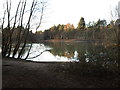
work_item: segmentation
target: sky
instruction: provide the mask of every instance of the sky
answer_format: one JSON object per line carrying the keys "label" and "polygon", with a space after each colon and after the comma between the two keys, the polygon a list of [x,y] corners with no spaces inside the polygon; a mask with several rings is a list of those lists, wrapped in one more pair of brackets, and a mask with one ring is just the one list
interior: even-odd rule
{"label": "sky", "polygon": [[[107,19],[109,21],[111,19],[110,14],[110,10],[111,8],[115,8],[116,5],[118,5],[118,1],[120,1],[120,0],[48,0],[48,6],[45,11],[43,18],[43,22],[41,26],[40,30],[44,31],[44,30],[49,28],[53,26],[53,25],[64,24],[70,23],[74,25],[76,28],[77,26],[77,25],[81,17],[84,17],[86,23],[88,23],[90,21],[97,21],[99,19]],[[3,10],[1,9],[3,5],[1,5],[3,3],[0,3],[0,12],[1,11]],[[10,0],[16,4],[18,0]],[[3,1],[5,0],[1,0]],[[27,0],[29,1],[31,0]],[[0,14],[1,16],[1,12]]]}

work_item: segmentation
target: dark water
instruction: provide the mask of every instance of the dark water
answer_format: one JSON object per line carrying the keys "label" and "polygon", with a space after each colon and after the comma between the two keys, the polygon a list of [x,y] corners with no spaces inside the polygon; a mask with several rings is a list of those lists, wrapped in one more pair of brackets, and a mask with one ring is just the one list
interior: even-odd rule
{"label": "dark water", "polygon": [[[99,63],[108,64],[108,63],[111,64],[116,64],[117,66],[117,59],[118,55],[117,54],[117,50],[115,48],[108,45],[103,44],[105,43],[99,42],[69,42],[71,43],[63,42],[55,42],[53,43],[48,42],[44,43],[34,43],[31,50],[30,54],[27,60],[37,61],[44,62],[84,62]],[[23,59],[26,55],[26,52],[23,53]],[[35,56],[36,56],[38,57],[35,58],[31,58]],[[26,49],[27,51],[27,46]]]}
{"label": "dark water", "polygon": [[[53,42],[55,43],[51,42],[46,42],[44,43],[34,43],[32,46],[32,50],[31,48],[30,54],[27,60],[29,60],[41,62],[81,62],[102,64],[103,65],[109,64],[114,65],[118,65],[117,61],[118,59],[118,53],[117,49],[109,45],[105,44],[101,42]],[[23,54],[23,58],[27,55],[26,51],[25,50]],[[27,51],[28,47],[26,47],[26,49]],[[31,57],[35,57],[36,55],[36,58],[33,58]],[[29,46],[29,45],[30,44],[26,45]],[[16,56],[17,58],[17,55]]]}

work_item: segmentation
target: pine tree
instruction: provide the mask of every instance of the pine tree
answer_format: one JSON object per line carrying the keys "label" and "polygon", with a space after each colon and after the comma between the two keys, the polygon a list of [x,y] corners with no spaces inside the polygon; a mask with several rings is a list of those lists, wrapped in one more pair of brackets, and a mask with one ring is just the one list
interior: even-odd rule
{"label": "pine tree", "polygon": [[85,21],[83,17],[82,16],[78,24],[77,30],[82,30],[80,29],[84,30],[85,28]]}

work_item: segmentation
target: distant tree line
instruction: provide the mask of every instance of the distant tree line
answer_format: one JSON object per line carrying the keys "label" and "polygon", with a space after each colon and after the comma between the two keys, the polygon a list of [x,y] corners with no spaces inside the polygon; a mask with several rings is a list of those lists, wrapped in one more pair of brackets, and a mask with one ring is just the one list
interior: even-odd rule
{"label": "distant tree line", "polygon": [[116,36],[118,32],[117,33],[116,25],[116,21],[111,21],[111,22],[107,24],[107,21],[105,20],[100,20],[100,19],[96,22],[92,21],[94,22],[88,22],[90,23],[86,24],[84,19],[82,16],[80,20],[78,23],[77,29],[76,27],[75,29],[74,25],[69,23],[65,25],[61,24],[63,25],[60,24],[56,26],[55,25],[48,29],[43,32],[39,31],[35,34],[37,35],[36,38],[37,40],[41,40],[41,39],[45,40],[56,39],[62,39],[60,40],[65,39],[63,40],[68,39],[72,39],[87,40],[104,40],[117,41],[117,36]]}
{"label": "distant tree line", "polygon": [[[48,29],[43,32],[41,31],[37,31],[36,33],[32,33],[32,30],[29,31],[29,34],[26,34],[25,36],[27,35],[27,42],[40,42],[46,40],[54,39],[65,40],[71,39],[88,40],[103,40],[117,42],[117,35],[116,22],[119,22],[119,20],[115,21],[111,21],[108,25],[106,20],[100,20],[100,19],[96,22],[92,21],[94,22],[88,22],[90,23],[86,24],[84,19],[82,16],[80,20],[78,23],[77,29],[76,27],[75,29],[74,25],[69,23],[65,25],[61,24],[63,25],[60,24],[56,26],[55,25]],[[14,28],[16,29],[15,30],[13,34],[12,40],[13,42],[17,40],[17,38],[19,35],[19,33],[20,29],[22,34],[25,30],[25,28],[23,27],[18,26]],[[3,33],[5,32],[6,33],[7,28],[4,28]],[[23,38],[22,41],[24,41],[23,39],[25,38]]]}
{"label": "distant tree line", "polygon": [[[44,31],[44,38],[45,40],[50,39],[79,39],[84,40],[99,39],[104,39],[105,35],[105,29],[107,33],[107,29],[108,31],[109,27],[112,27],[110,23],[110,26],[108,27],[106,20],[100,20],[100,19],[96,22],[90,22],[87,26],[83,17],[82,16],[78,24],[77,28],[74,28],[74,26],[69,24],[68,24],[66,25],[60,25],[60,24],[56,26],[54,26],[49,29]],[[66,27],[67,27],[69,28],[65,28]],[[69,27],[67,26],[69,25]]]}

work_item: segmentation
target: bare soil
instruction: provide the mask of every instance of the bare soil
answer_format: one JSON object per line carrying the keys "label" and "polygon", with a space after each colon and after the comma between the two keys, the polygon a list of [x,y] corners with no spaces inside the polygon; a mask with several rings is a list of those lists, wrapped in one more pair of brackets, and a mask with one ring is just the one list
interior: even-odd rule
{"label": "bare soil", "polygon": [[[112,84],[113,81],[108,79],[92,77],[81,77],[81,76],[63,72],[54,72],[50,70],[58,64],[56,63],[40,63],[28,61],[20,60],[9,58],[3,58],[2,72],[3,78],[2,84],[3,88],[115,88],[118,86]],[[117,85],[117,82],[116,83]]]}

